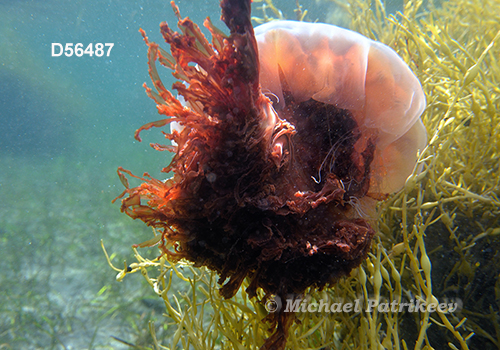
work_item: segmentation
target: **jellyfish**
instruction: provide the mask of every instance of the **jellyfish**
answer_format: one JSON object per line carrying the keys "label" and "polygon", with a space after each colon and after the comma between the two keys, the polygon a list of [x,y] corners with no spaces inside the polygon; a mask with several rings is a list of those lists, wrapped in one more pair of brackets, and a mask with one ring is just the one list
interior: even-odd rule
{"label": "jellyfish", "polygon": [[[377,201],[400,189],[415,166],[417,153],[426,143],[426,131],[419,117],[425,107],[425,99],[420,83],[400,57],[389,47],[333,25],[287,21],[270,22],[253,29],[250,20],[250,0],[222,0],[222,19],[231,31],[227,37],[207,19],[204,23],[212,35],[212,42],[208,41],[197,26],[188,18],[182,19],[174,4],[181,33],[173,32],[166,22],[160,25],[163,37],[170,46],[170,54],[143,35],[148,48],[149,70],[154,89],[146,87],[147,94],[156,102],[158,112],[166,118],[145,125],[136,131],[136,139],[143,130],[170,125],[170,132],[164,132],[168,144],[152,144],[156,150],[174,152],[172,162],[162,170],[171,175],[167,180],[155,179],[146,174],[139,177],[120,167],[118,173],[126,188],[122,195],[121,210],[133,218],[141,220],[159,231],[159,249],[171,260],[184,259],[218,272],[221,296],[231,299],[246,278],[249,297],[255,297],[259,288],[267,296],[301,295],[309,288],[319,289],[334,285],[339,278],[347,275],[366,258],[374,234],[375,208]],[[287,331],[295,316],[281,311],[267,315],[275,330],[261,349],[283,349],[286,343]],[[173,84],[177,97],[162,84],[155,62],[167,67],[179,81]],[[129,187],[128,177],[140,178],[142,185]]]}

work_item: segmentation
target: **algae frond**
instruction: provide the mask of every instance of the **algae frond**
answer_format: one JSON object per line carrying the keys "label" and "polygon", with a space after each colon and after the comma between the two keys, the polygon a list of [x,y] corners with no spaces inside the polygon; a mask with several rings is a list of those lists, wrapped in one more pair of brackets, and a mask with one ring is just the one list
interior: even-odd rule
{"label": "algae frond", "polygon": [[[499,250],[500,246],[500,179],[498,175],[500,162],[500,36],[500,2],[496,0],[450,1],[437,5],[430,1],[406,1],[402,13],[387,15],[382,2],[351,0],[342,6],[352,17],[351,28],[373,39],[378,40],[394,48],[420,79],[427,96],[428,106],[422,118],[429,134],[429,144],[419,156],[419,163],[401,191],[379,205],[379,230],[368,259],[351,276],[340,281],[334,288],[306,293],[311,300],[349,301],[359,299],[365,303],[361,311],[329,313],[307,312],[297,314],[299,321],[291,327],[287,347],[294,349],[445,349],[500,348],[499,310],[500,306]],[[141,253],[134,247],[137,262],[119,269],[119,280],[128,274],[140,271],[154,290],[164,301],[166,308],[165,322],[171,330],[172,340],[163,342],[155,337],[155,349],[257,349],[269,335],[268,326],[262,320],[267,314],[263,300],[249,299],[242,288],[233,299],[224,300],[217,291],[217,277],[212,272],[185,264],[168,262],[165,257],[147,259],[156,252]],[[367,311],[366,304],[369,300],[384,301],[417,301],[429,304],[446,300],[459,301],[460,307],[452,312],[404,312],[374,309]],[[257,4],[277,18],[283,14],[268,0]],[[271,20],[271,16],[265,14],[255,22]],[[153,335],[157,325],[150,324]]]}

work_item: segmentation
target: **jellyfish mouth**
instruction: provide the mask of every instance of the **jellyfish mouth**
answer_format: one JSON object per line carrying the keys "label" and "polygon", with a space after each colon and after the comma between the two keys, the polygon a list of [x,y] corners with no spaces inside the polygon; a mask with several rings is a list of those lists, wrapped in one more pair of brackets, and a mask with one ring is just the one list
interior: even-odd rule
{"label": "jellyfish mouth", "polygon": [[[175,120],[182,128],[164,136],[175,142],[175,146],[152,145],[157,149],[175,151],[174,159],[163,171],[175,173],[171,179],[162,182],[144,175],[141,186],[130,188],[125,174],[136,177],[120,167],[119,174],[126,189],[122,195],[122,211],[162,231],[160,247],[171,259],[186,259],[198,266],[205,266],[220,273],[221,295],[232,298],[245,278],[249,279],[248,294],[254,297],[260,287],[266,294],[302,293],[309,287],[321,288],[348,274],[366,257],[374,232],[365,218],[359,216],[352,203],[369,196],[370,167],[375,151],[374,141],[362,134],[350,111],[310,99],[297,103],[288,91],[286,80],[281,76],[281,85],[285,101],[284,107],[274,110],[272,101],[261,92],[259,81],[259,65],[257,45],[250,20],[250,0],[222,0],[222,19],[232,32],[227,38],[208,22],[204,23],[214,36],[211,45],[189,19],[178,19],[183,34],[172,32],[166,23],[161,24],[162,34],[171,48],[171,55],[162,50],[143,35],[148,46],[150,73],[156,92],[147,87],[147,94],[156,101],[159,112],[168,118],[142,126],[137,132],[154,127],[161,127]],[[180,103],[162,84],[156,69],[156,60],[172,70],[177,78],[185,81],[173,85],[188,107]],[[274,319],[280,330],[266,343],[267,348],[282,348],[290,318],[280,315]]]}

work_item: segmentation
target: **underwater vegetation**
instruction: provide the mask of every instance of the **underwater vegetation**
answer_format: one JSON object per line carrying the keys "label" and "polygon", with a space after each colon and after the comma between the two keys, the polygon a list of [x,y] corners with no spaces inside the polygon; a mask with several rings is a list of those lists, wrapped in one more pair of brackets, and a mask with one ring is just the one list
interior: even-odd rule
{"label": "underwater vegetation", "polygon": [[[421,82],[429,104],[421,117],[429,135],[428,145],[419,155],[417,165],[399,193],[391,196],[378,206],[378,228],[366,260],[348,276],[339,279],[335,285],[318,291],[314,287],[304,293],[308,300],[348,301],[357,299],[383,301],[417,300],[429,304],[448,299],[461,301],[459,310],[447,313],[441,311],[403,312],[377,309],[334,313],[303,312],[296,315],[298,322],[288,324],[287,347],[295,349],[318,349],[341,348],[368,349],[449,348],[453,349],[496,348],[500,346],[499,310],[500,288],[498,265],[500,226],[498,222],[500,211],[498,170],[500,143],[499,90],[500,68],[497,62],[499,56],[500,24],[497,15],[500,5],[498,1],[445,2],[437,6],[430,2],[406,2],[403,13],[387,16],[381,2],[350,1],[343,9],[352,17],[351,28],[373,39],[389,45],[402,57]],[[243,288],[234,288],[228,300],[219,295],[217,273],[197,267],[168,254],[148,259],[136,249],[159,243],[165,247],[161,232],[156,232],[156,237],[133,248],[138,261],[118,270],[120,281],[129,273],[140,271],[157,294],[164,300],[168,317],[162,327],[171,331],[172,338],[163,345],[155,336],[155,348],[236,349],[258,349],[274,331],[264,320],[274,317],[264,308],[265,294],[261,289],[250,288],[250,295],[244,290],[252,285],[249,279],[242,280]],[[175,291],[180,282],[186,285],[182,293]],[[153,337],[159,326],[151,323]],[[137,197],[127,204],[140,204]]]}

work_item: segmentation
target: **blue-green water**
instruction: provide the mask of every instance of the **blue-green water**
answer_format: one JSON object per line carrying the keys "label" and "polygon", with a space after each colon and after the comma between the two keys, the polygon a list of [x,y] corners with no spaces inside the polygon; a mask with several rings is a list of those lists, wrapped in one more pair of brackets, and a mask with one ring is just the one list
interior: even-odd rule
{"label": "blue-green water", "polygon": [[[115,171],[119,165],[139,174],[146,169],[156,177],[168,161],[168,155],[151,150],[148,143],[163,141],[159,132],[144,132],[142,145],[133,139],[133,131],[145,123],[159,119],[153,102],[146,96],[142,83],[149,82],[145,44],[137,30],[142,27],[153,41],[161,42],[158,24],[167,20],[174,28],[176,21],[168,1],[0,1],[0,296],[0,348],[25,349],[112,349],[129,348],[114,337],[139,345],[148,341],[147,321],[162,312],[151,290],[141,285],[142,277],[135,276],[120,283],[114,281],[115,272],[109,268],[100,247],[100,240],[104,239],[108,252],[116,252],[115,265],[131,257],[130,245],[150,237],[150,230],[119,212],[119,205],[110,203],[123,189]],[[109,56],[51,57],[51,43],[83,43],[114,43]],[[218,0],[177,1],[183,16],[188,16],[200,24],[209,15],[220,28]],[[308,20],[326,21],[327,4],[302,1],[302,5],[310,10]],[[275,1],[288,18],[294,18],[295,1]],[[166,86],[173,82],[165,72]]]}
{"label": "blue-green water", "polygon": [[[114,2],[110,1],[19,1],[0,3],[0,196],[0,296],[0,348],[25,349],[79,349],[128,348],[111,336],[140,344],[139,334],[144,330],[147,339],[147,321],[155,309],[140,299],[153,297],[150,292],[141,288],[141,278],[120,283],[114,281],[115,273],[108,266],[99,244],[102,238],[110,251],[119,253],[118,262],[131,256],[130,245],[143,239],[151,231],[119,213],[119,205],[110,203],[123,189],[115,170],[120,164],[139,173],[149,166],[153,174],[167,164],[166,155],[153,151],[148,143],[161,140],[156,133],[148,133],[146,142],[140,144],[133,139],[133,131],[143,124],[158,118],[154,104],[146,95],[142,84],[148,80],[146,48],[138,29],[142,27],[153,40],[160,41],[159,22],[166,20],[175,25],[176,21],[169,3],[165,1]],[[109,56],[51,57],[51,43],[114,43]],[[179,3],[183,12],[199,22],[208,15],[218,18],[217,1],[184,2]]]}

